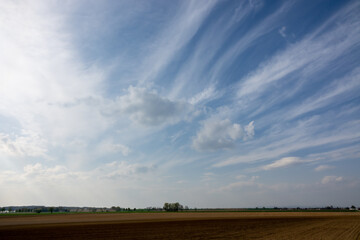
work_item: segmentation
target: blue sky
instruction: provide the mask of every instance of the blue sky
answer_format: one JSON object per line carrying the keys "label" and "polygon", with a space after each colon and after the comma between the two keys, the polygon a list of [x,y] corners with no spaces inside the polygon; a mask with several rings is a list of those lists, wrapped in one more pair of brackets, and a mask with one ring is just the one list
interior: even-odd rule
{"label": "blue sky", "polygon": [[0,205],[24,205],[33,204],[56,205],[136,207],[162,206],[164,202],[179,202],[190,207],[335,206],[360,205],[360,42],[360,1],[354,1],[159,1],[79,1],[1,1],[0,6],[1,63],[0,94]]}

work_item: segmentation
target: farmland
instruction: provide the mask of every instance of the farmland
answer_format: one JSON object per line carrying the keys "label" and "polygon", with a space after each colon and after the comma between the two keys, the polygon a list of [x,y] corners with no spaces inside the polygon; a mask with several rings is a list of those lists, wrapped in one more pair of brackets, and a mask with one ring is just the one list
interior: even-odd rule
{"label": "farmland", "polygon": [[99,239],[256,239],[360,239],[360,212],[354,212],[204,212],[164,213],[128,213],[94,214],[14,215],[0,216],[0,239]]}

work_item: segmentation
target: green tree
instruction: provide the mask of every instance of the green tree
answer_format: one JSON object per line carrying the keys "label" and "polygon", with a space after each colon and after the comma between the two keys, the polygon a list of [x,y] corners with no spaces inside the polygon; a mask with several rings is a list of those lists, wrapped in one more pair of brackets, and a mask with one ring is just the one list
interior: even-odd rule
{"label": "green tree", "polygon": [[169,211],[170,209],[170,204],[168,203],[164,203],[163,209],[166,211]]}
{"label": "green tree", "polygon": [[54,207],[51,207],[47,210],[52,214],[54,210]]}
{"label": "green tree", "polygon": [[178,202],[174,203],[164,203],[163,209],[166,211],[169,211],[176,212],[180,210],[183,210],[183,206],[179,203]]}

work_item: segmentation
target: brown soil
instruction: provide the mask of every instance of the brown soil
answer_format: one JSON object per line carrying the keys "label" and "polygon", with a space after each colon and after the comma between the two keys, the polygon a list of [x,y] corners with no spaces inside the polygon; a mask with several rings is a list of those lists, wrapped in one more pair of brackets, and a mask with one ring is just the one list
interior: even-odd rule
{"label": "brown soil", "polygon": [[293,213],[289,212],[259,213],[232,212],[223,213],[158,213],[104,214],[74,214],[54,215],[0,216],[0,239],[175,239],[283,239],[360,239],[360,213]]}

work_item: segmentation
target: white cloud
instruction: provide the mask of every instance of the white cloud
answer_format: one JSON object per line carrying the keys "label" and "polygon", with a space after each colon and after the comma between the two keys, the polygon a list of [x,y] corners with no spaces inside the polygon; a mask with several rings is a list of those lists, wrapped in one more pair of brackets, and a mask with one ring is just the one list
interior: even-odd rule
{"label": "white cloud", "polygon": [[189,112],[191,106],[184,102],[174,102],[162,97],[155,93],[146,91],[146,89],[134,87],[130,86],[128,90],[126,95],[117,98],[116,103],[121,111],[129,115],[132,121],[145,126],[153,126],[160,125],[168,123],[175,123],[183,119],[185,115]]}
{"label": "white cloud", "polygon": [[[68,205],[112,206],[121,199],[124,205],[136,207],[138,203],[134,204],[134,200],[133,196],[128,198],[127,195],[130,193],[138,194],[139,190],[146,191],[153,188],[151,181],[155,181],[154,175],[151,175],[157,167],[153,165],[133,164],[125,162],[112,162],[114,163],[105,164],[93,169],[79,171],[75,171],[62,165],[48,166],[38,163],[26,165],[22,170],[16,171],[0,171],[0,181],[2,184],[2,190],[8,193],[0,195],[0,199],[4,204],[13,205],[41,204],[44,205]],[[148,204],[148,199],[141,204]]]}
{"label": "white cloud", "polygon": [[257,186],[258,184],[252,181],[238,181],[240,182],[235,182],[228,185],[224,187],[220,188],[220,191],[231,191],[235,189],[246,187],[250,187]]}
{"label": "white cloud", "polygon": [[254,121],[251,121],[247,126],[246,125],[244,129],[246,133],[246,135],[249,139],[250,138],[254,137],[255,133],[255,130]]}
{"label": "white cloud", "polygon": [[1,4],[0,9],[2,13],[0,17],[0,31],[2,36],[0,47],[1,54],[0,59],[1,68],[0,91],[0,114],[12,119],[22,129],[33,132],[48,140],[48,144],[61,144],[60,142],[76,136],[92,137],[100,132],[111,123],[100,114],[96,106],[85,101],[89,99],[101,99],[100,94],[103,90],[101,83],[105,74],[94,65],[84,65],[74,48],[70,34],[67,30],[65,17],[57,12],[51,11],[53,6],[50,2],[35,2],[23,1],[21,2],[5,2]]}
{"label": "white cloud", "polygon": [[140,174],[144,174],[156,169],[156,166],[154,165],[149,166],[140,164],[130,164],[124,161],[120,161],[120,162],[115,161],[97,169],[94,171],[99,173],[98,176],[109,178],[126,177],[136,177]]}
{"label": "white cloud", "polygon": [[343,177],[335,176],[325,176],[321,181],[322,184],[337,183],[341,182],[343,181]]}
{"label": "white cloud", "polygon": [[261,169],[266,170],[270,170],[272,169],[285,167],[296,164],[304,162],[299,158],[297,157],[285,157],[273,162],[273,163],[266,165],[262,167],[261,168]]}
{"label": "white cloud", "polygon": [[110,139],[109,139],[100,143],[97,149],[100,154],[105,154],[121,152],[123,156],[128,156],[131,151],[132,150],[128,147],[122,144],[118,143],[114,143],[114,141]]}
{"label": "white cloud", "polygon": [[29,178],[33,177],[37,179],[41,179],[45,180],[45,179],[49,180],[54,179],[64,179],[69,176],[68,175],[68,170],[66,167],[58,165],[54,167],[45,167],[41,164],[39,163],[35,163],[37,164],[30,165],[26,165],[24,168],[24,173],[22,176]]}
{"label": "white cloud", "polygon": [[38,135],[28,132],[21,136],[16,136],[18,135],[13,136],[7,135],[9,134],[0,133],[0,153],[1,153],[7,156],[16,157],[44,157],[47,151],[46,146],[46,141]]}
{"label": "white cloud", "polygon": [[127,146],[120,144],[113,144],[109,146],[111,150],[116,152],[119,151],[125,156],[126,156],[131,152],[130,148],[127,147]]}
{"label": "white cloud", "polygon": [[215,191],[215,192],[220,191],[233,191],[233,190],[242,188],[247,187],[256,187],[258,188],[263,186],[264,185],[257,182],[256,182],[259,178],[259,176],[253,176],[249,179],[245,180],[246,176],[242,176],[241,174],[241,178],[238,179],[245,179],[242,181],[240,181],[232,183],[229,184],[216,190]]}
{"label": "white cloud", "polygon": [[202,179],[203,182],[207,182],[213,180],[215,176],[215,174],[211,172],[207,172],[203,174]]}
{"label": "white cloud", "polygon": [[36,163],[34,164],[29,164],[24,167],[22,172],[8,171],[0,171],[0,181],[10,183],[18,183],[23,185],[25,184],[29,185],[42,183],[42,184],[59,183],[63,181],[68,181],[76,179],[87,179],[88,175],[84,172],[78,172],[70,171],[66,167],[61,165],[57,165],[53,167],[47,167],[40,163]]}
{"label": "white cloud", "polygon": [[242,179],[246,178],[246,175],[245,175],[239,174],[241,175],[238,175],[234,178],[238,179]]}
{"label": "white cloud", "polygon": [[335,166],[327,165],[321,165],[317,166],[314,170],[317,171],[323,171],[331,169],[335,168],[333,167]]}
{"label": "white cloud", "polygon": [[[213,151],[221,149],[229,149],[234,147],[236,141],[242,137],[248,136],[244,134],[244,129],[240,125],[236,123],[231,123],[230,119],[221,120],[213,119],[205,121],[201,129],[197,133],[196,137],[193,140],[192,144],[193,148],[199,151]],[[246,132],[253,135],[253,121],[246,127]]]}
{"label": "white cloud", "polygon": [[14,182],[32,184],[36,184],[41,181],[45,186],[50,182],[59,183],[62,181],[68,182],[85,180],[90,181],[97,181],[100,179],[106,179],[122,177],[137,179],[140,176],[155,170],[157,167],[154,165],[148,165],[136,163],[132,164],[124,161],[115,161],[110,163],[104,164],[96,168],[85,171],[74,171],[62,165],[57,165],[53,167],[46,166],[40,163],[29,164],[24,167],[22,172],[8,171],[0,171],[0,180],[4,182]]}

